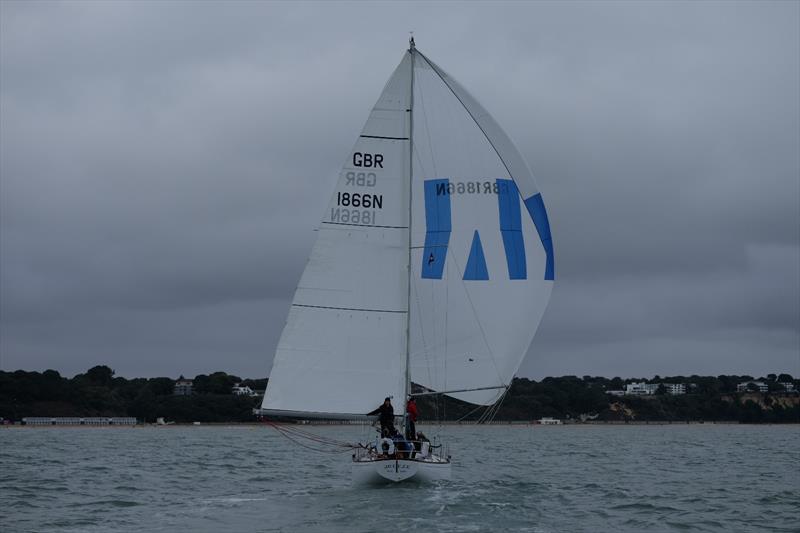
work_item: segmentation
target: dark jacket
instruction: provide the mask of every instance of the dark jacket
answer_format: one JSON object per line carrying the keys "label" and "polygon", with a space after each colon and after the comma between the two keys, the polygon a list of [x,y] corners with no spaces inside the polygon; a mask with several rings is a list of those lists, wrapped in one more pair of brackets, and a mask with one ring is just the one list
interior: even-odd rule
{"label": "dark jacket", "polygon": [[372,415],[379,414],[379,419],[382,424],[389,424],[393,423],[394,415],[393,407],[390,403],[389,405],[382,404],[377,408],[366,415]]}

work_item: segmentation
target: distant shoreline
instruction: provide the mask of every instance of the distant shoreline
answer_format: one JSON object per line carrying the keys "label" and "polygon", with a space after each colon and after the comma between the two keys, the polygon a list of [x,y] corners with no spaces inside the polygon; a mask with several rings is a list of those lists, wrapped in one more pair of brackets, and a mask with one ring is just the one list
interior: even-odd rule
{"label": "distant shoreline", "polygon": [[[487,424],[478,424],[474,422],[449,422],[433,423],[418,422],[416,426],[423,427],[445,426],[452,427],[466,426],[503,427],[509,426],[522,427],[540,427],[544,428],[561,427],[612,426],[722,426],[728,425],[743,426],[800,426],[798,422],[778,423],[761,423],[751,424],[734,421],[604,421],[578,422],[565,422],[561,424],[545,424],[523,421],[494,422]],[[201,424],[185,423],[177,423],[161,425],[151,423],[131,425],[91,425],[69,424],[47,425],[28,425],[16,424],[0,425],[0,429],[76,429],[106,430],[110,429],[181,428],[227,427],[246,428],[270,427],[264,422],[210,422]],[[333,426],[338,427],[360,426],[360,423],[350,423],[334,422],[328,423],[310,422],[306,424],[295,424],[319,427]]]}
{"label": "distant shoreline", "polygon": [[[491,406],[477,406],[446,395],[422,395],[417,400],[418,410],[425,418],[440,419],[447,425],[470,425],[477,421],[493,420],[500,425],[530,424],[541,421],[550,425],[579,423],[605,425],[653,424],[657,425],[719,423],[800,423],[800,380],[788,374],[770,374],[762,378],[736,375],[655,377],[648,379],[563,376],[545,378],[538,382],[523,378],[514,378],[501,402]],[[58,424],[99,425],[173,421],[184,424],[198,422],[203,424],[246,425],[259,423],[256,416],[263,401],[262,395],[268,384],[268,379],[247,380],[221,372],[175,380],[167,377],[127,379],[115,376],[111,368],[100,365],[69,379],[52,370],[42,372],[0,372],[0,419],[49,426],[53,416]],[[314,425],[347,422],[307,421]],[[374,403],[365,401],[364,413]]]}

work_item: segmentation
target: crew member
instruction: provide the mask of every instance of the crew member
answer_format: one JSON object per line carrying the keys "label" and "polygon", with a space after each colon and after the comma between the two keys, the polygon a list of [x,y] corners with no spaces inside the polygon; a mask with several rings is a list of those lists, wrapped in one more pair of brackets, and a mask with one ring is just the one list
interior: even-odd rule
{"label": "crew member", "polygon": [[407,403],[408,425],[406,437],[407,439],[412,441],[416,440],[416,436],[415,423],[417,419],[418,415],[418,411],[415,400],[412,396]]}
{"label": "crew member", "polygon": [[396,430],[393,424],[394,418],[394,412],[390,397],[386,397],[382,405],[367,414],[369,416],[378,414],[381,427],[381,437],[390,437],[396,433]]}

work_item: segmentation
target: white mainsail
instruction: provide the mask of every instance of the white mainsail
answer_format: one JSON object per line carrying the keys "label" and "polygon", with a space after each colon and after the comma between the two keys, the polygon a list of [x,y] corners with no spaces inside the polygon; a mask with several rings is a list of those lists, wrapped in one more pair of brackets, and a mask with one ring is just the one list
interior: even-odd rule
{"label": "white mainsail", "polygon": [[487,405],[496,401],[510,383],[528,349],[549,298],[553,281],[553,252],[547,215],[530,171],[512,142],[482,107],[460,85],[411,46],[386,85],[340,175],[336,190],[320,225],[319,234],[293,300],[287,323],[280,338],[262,408],[263,413],[332,417],[364,414],[388,395],[403,403],[408,372],[413,382],[470,402]]}
{"label": "white mainsail", "polygon": [[335,191],[321,222],[316,242],[295,294],[286,324],[280,338],[262,407],[263,410],[303,412],[323,416],[363,414],[373,409],[387,396],[404,397],[405,381],[408,275],[408,253],[409,101],[411,81],[411,56],[407,52],[385,87],[344,165]]}

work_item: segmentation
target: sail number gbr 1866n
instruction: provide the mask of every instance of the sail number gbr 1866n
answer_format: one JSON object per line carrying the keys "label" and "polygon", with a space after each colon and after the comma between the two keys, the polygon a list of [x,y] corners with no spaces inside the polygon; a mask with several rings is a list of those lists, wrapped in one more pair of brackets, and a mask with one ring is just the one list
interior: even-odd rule
{"label": "sail number gbr 1866n", "polygon": [[336,206],[331,209],[331,213],[330,222],[369,225],[375,223],[375,209],[382,209],[383,197],[381,194],[375,194],[351,192],[337,192]]}

